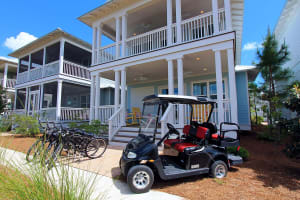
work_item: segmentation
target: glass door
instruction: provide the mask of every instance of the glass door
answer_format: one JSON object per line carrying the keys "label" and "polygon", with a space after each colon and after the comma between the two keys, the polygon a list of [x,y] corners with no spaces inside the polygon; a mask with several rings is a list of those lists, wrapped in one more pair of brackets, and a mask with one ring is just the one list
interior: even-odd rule
{"label": "glass door", "polygon": [[28,114],[33,116],[35,114],[39,111],[39,92],[38,90],[36,91],[31,91],[29,95],[29,102],[28,100],[29,105],[28,106],[29,110]]}

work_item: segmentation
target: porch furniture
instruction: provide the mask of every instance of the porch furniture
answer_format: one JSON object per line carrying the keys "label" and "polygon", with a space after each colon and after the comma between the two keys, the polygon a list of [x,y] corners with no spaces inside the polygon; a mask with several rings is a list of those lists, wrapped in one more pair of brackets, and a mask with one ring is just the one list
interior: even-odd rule
{"label": "porch furniture", "polygon": [[132,112],[127,114],[126,121],[127,121],[127,125],[135,125],[140,123],[141,117],[142,116],[141,113],[140,108],[136,107],[132,107]]}
{"label": "porch furniture", "polygon": [[211,108],[211,105],[193,105],[193,112],[192,121],[194,121],[201,122],[201,123],[205,122],[209,115],[209,112]]}

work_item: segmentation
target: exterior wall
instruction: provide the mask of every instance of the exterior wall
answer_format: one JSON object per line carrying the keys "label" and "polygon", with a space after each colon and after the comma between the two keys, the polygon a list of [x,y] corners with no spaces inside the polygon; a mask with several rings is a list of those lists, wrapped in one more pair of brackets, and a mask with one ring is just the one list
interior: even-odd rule
{"label": "exterior wall", "polygon": [[250,112],[249,102],[248,87],[248,83],[247,72],[237,72],[236,75],[236,83],[237,91],[238,111],[238,120],[242,130],[249,130],[251,129]]}

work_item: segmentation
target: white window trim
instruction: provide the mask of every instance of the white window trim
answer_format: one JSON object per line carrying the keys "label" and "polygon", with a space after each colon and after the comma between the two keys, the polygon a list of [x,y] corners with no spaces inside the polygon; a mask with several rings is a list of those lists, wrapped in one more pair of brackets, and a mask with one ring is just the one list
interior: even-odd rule
{"label": "white window trim", "polygon": [[[207,91],[208,97],[210,96],[210,92],[209,83],[212,82],[216,82],[216,79],[203,79],[205,80],[192,81],[191,84],[191,95],[193,95],[193,85],[197,83],[206,83],[207,87]],[[224,81],[225,89],[225,99],[223,100],[229,100],[229,96],[228,93],[229,95],[228,91],[229,93],[228,86],[228,79],[229,78],[225,77],[221,80]]]}

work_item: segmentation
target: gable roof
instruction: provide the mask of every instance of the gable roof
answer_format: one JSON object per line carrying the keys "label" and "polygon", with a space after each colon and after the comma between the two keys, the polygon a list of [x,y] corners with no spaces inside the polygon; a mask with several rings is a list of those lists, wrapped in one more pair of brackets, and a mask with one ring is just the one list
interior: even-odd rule
{"label": "gable roof", "polygon": [[7,58],[0,56],[0,65],[7,63],[13,66],[16,66],[17,67],[18,62],[12,59]]}
{"label": "gable roof", "polygon": [[91,44],[88,43],[66,32],[59,28],[58,28],[53,31],[43,36],[24,46],[9,54],[9,56],[16,57],[14,58],[19,58],[35,50],[36,49],[38,49],[43,46],[46,45],[51,42],[62,37],[63,37],[72,41],[75,43],[79,44],[84,47],[90,50],[92,49]]}

